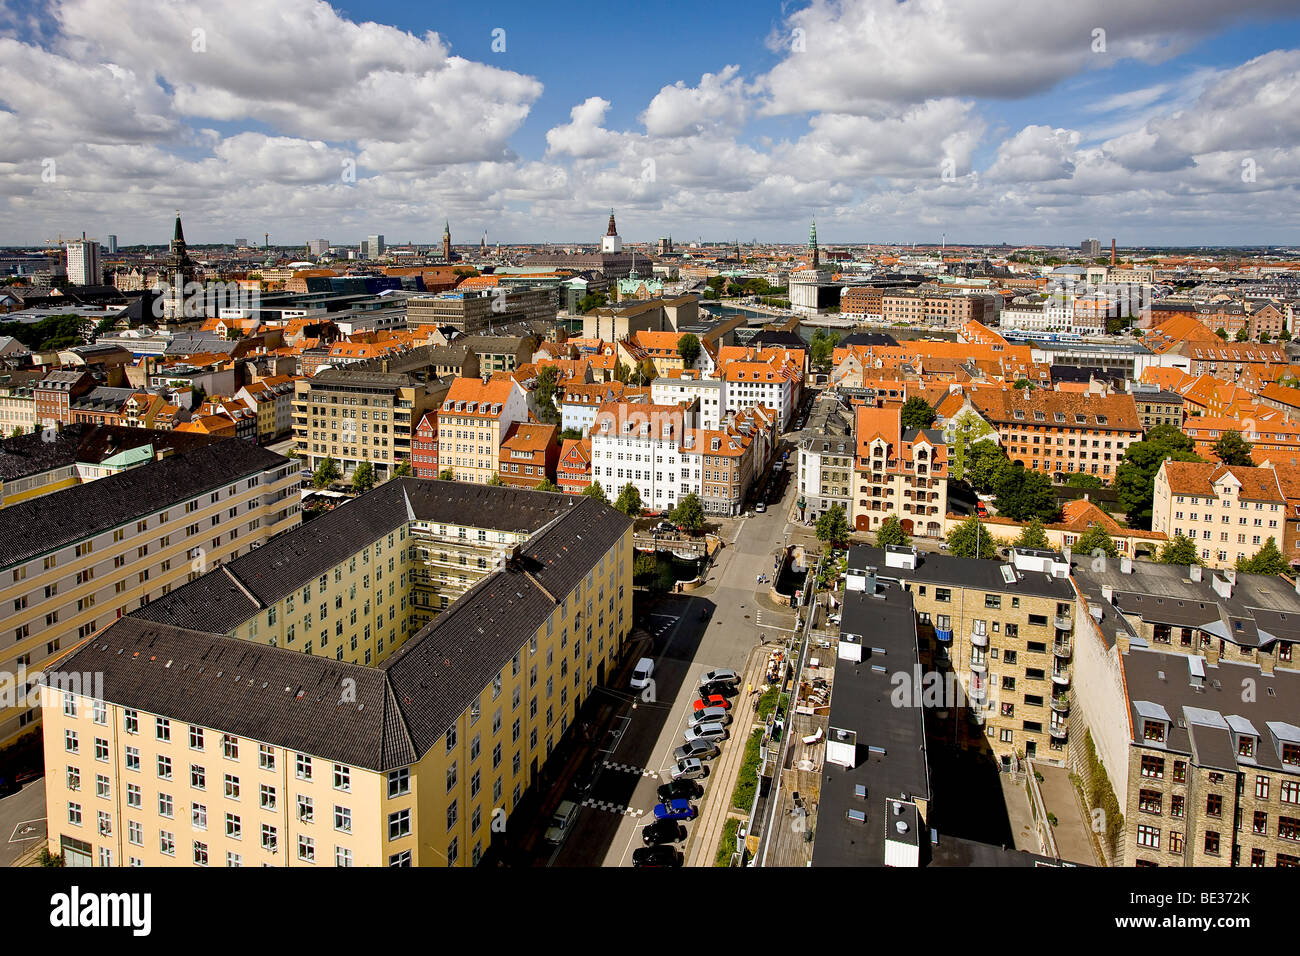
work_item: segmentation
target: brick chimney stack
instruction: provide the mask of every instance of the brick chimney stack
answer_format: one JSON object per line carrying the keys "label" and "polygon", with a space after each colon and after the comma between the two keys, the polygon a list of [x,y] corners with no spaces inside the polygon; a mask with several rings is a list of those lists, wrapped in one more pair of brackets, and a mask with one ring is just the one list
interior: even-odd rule
{"label": "brick chimney stack", "polygon": [[1113,269],[1116,265],[1116,242],[1115,238],[1112,238],[1110,264]]}

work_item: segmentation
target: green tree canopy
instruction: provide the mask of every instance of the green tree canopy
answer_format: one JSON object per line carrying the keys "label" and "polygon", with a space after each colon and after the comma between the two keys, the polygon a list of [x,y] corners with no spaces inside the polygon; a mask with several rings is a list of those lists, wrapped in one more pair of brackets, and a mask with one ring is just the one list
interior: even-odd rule
{"label": "green tree canopy", "polygon": [[1082,472],[1074,472],[1068,476],[1065,484],[1070,487],[1086,489],[1097,489],[1103,487],[1103,483],[1098,476]]}
{"label": "green tree canopy", "polygon": [[1013,462],[998,472],[995,489],[997,510],[1002,515],[1016,521],[1026,521],[1036,518],[1053,521],[1059,512],[1050,479],[1046,475],[1026,468],[1019,462]]}
{"label": "green tree canopy", "polygon": [[966,452],[963,470],[963,478],[977,493],[986,494],[995,492],[998,485],[1000,473],[1011,465],[1001,446],[992,441],[977,441],[970,445]]}
{"label": "green tree canopy", "polygon": [[582,314],[586,314],[597,309],[604,307],[607,303],[607,297],[605,293],[601,292],[586,294],[578,301],[577,306],[578,311]]}
{"label": "green tree canopy", "polygon": [[683,497],[673,509],[670,514],[670,519],[681,527],[690,532],[695,533],[703,528],[705,521],[705,515],[701,500],[697,494],[691,493]]}
{"label": "green tree canopy", "polygon": [[903,404],[900,415],[902,427],[907,428],[926,429],[932,425],[936,416],[935,411],[922,396],[912,396]]}
{"label": "green tree canopy", "polygon": [[359,494],[364,494],[375,486],[376,480],[373,467],[369,461],[358,464],[354,471],[351,484],[353,491]]}
{"label": "green tree canopy", "polygon": [[810,341],[810,362],[819,369],[825,369],[829,367],[833,359],[833,352],[838,342],[838,334],[826,329],[819,328],[815,330]]}
{"label": "green tree canopy", "polygon": [[400,478],[413,476],[414,472],[409,460],[403,460],[393,472],[393,477]]}
{"label": "green tree canopy", "polygon": [[505,483],[499,473],[494,472],[485,484],[496,487],[505,485]]}
{"label": "green tree canopy", "polygon": [[1014,543],[1017,547],[1030,549],[1045,550],[1051,549],[1051,545],[1046,535],[1043,523],[1039,518],[1035,517],[1022,531]]}
{"label": "green tree canopy", "polygon": [[441,480],[455,480],[455,476],[454,471],[450,468],[446,468],[439,472],[438,477]]}
{"label": "green tree canopy", "polygon": [[1196,543],[1185,535],[1179,534],[1164,544],[1159,551],[1158,559],[1159,563],[1174,565],[1200,565],[1202,562],[1198,552]]}
{"label": "green tree canopy", "polygon": [[541,482],[537,485],[535,490],[554,493],[560,491],[560,488],[552,481],[548,477],[544,477]]}
{"label": "green tree canopy", "polygon": [[1252,445],[1243,438],[1240,432],[1234,431],[1226,431],[1218,440],[1213,447],[1213,452],[1225,465],[1253,466]]}
{"label": "green tree canopy", "polygon": [[906,534],[897,515],[891,514],[882,521],[876,533],[876,546],[883,548],[889,546],[903,546],[909,544],[911,540],[910,536]]}
{"label": "green tree canopy", "polygon": [[847,541],[851,530],[843,507],[835,504],[818,518],[814,529],[817,539],[828,545],[832,546]]}
{"label": "green tree canopy", "polygon": [[1114,540],[1100,523],[1094,522],[1089,527],[1073,544],[1071,549],[1073,553],[1080,554],[1094,555],[1099,551],[1109,558],[1118,558],[1118,549]]}
{"label": "green tree canopy", "polygon": [[1228,339],[1228,335],[1227,330],[1221,327],[1215,330],[1215,334],[1219,337],[1225,341]]}
{"label": "green tree canopy", "polygon": [[558,440],[562,441],[568,439],[579,440],[583,437],[581,429],[572,427],[561,430],[558,435]]}
{"label": "green tree canopy", "polygon": [[591,497],[608,504],[608,500],[601,484],[599,481],[594,480],[580,493],[584,496]]}
{"label": "green tree canopy", "polygon": [[677,340],[677,351],[683,362],[686,369],[692,369],[702,350],[701,344],[697,336],[691,333],[685,333]]}
{"label": "green tree canopy", "polygon": [[1171,425],[1158,425],[1148,431],[1144,440],[1130,445],[1116,470],[1114,485],[1120,508],[1127,514],[1129,526],[1149,528],[1151,523],[1155,476],[1163,460],[1198,462],[1202,460],[1195,454],[1193,439]]}
{"label": "green tree canopy", "polygon": [[326,488],[343,477],[342,473],[336,461],[331,457],[327,456],[318,466],[313,474],[312,481],[313,487],[319,489]]}
{"label": "green tree canopy", "polygon": [[633,483],[629,482],[622,487],[614,506],[617,510],[630,517],[638,517],[643,509],[643,502],[639,491]]}
{"label": "green tree canopy", "polygon": [[986,527],[976,516],[972,515],[949,532],[947,536],[948,549],[951,554],[957,557],[991,559],[997,558],[997,546]]}
{"label": "green tree canopy", "polygon": [[1237,561],[1236,566],[1237,571],[1244,573],[1271,575],[1277,575],[1291,572],[1290,566],[1281,553],[1273,536],[1270,536],[1252,558],[1242,558]]}
{"label": "green tree canopy", "polygon": [[1245,342],[1249,340],[1249,333],[1246,327],[1241,327],[1234,336],[1236,342]]}

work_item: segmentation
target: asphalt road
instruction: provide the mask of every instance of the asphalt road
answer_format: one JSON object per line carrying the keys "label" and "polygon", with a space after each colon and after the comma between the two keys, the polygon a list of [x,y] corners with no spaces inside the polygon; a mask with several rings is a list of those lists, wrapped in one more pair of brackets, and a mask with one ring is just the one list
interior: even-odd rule
{"label": "asphalt road", "polygon": [[[657,786],[670,780],[674,749],[682,744],[691,705],[698,695],[698,676],[708,669],[724,667],[742,672],[751,650],[764,638],[775,639],[793,625],[793,612],[759,605],[756,589],[766,594],[768,584],[758,585],[758,574],[772,572],[774,556],[788,539],[784,517],[795,485],[787,484],[784,503],[738,522],[734,536],[713,565],[701,596],[668,596],[657,601],[648,623],[654,644],[645,654],[656,658],[654,700],[646,701],[630,690],[608,737],[601,744],[595,762],[598,775],[588,793],[566,795],[583,805],[563,845],[552,852],[549,863],[558,866],[631,866],[632,851],[641,846],[641,828],[652,820]],[[743,729],[722,747],[742,747],[747,734]],[[701,781],[708,788],[708,776]]]}
{"label": "asphalt road", "polygon": [[20,792],[0,799],[0,867],[11,867],[19,856],[44,841],[46,833],[45,780],[41,778],[24,786]]}

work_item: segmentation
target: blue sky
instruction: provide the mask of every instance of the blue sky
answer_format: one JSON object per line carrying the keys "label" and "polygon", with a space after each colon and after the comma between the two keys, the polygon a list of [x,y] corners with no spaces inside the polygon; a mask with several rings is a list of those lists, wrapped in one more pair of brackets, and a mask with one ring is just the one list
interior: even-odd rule
{"label": "blue sky", "polygon": [[[603,231],[604,209],[615,206],[624,236],[801,241],[814,214],[824,241],[1070,242],[1113,235],[1133,244],[1293,243],[1300,162],[1300,15],[1288,0],[1036,0],[835,0],[643,4],[374,2],[337,7],[317,0],[176,0],[161,7],[150,0],[0,0],[0,242],[36,242],[57,232],[116,233],[122,242],[165,240],[172,209],[182,208],[194,242],[271,232],[274,240],[354,242],[369,232],[433,243],[447,217],[458,240],[591,241]],[[504,30],[505,52],[492,50],[497,29]]]}

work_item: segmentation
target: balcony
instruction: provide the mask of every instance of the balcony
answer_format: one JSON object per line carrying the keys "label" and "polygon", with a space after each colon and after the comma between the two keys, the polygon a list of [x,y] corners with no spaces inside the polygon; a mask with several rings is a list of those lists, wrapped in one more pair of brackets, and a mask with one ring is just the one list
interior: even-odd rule
{"label": "balcony", "polygon": [[1067,726],[1064,722],[1058,723],[1054,722],[1049,725],[1049,733],[1052,738],[1064,741],[1067,737]]}
{"label": "balcony", "polygon": [[970,668],[973,674],[985,674],[987,671],[987,664],[985,660],[973,659],[970,664]]}
{"label": "balcony", "polygon": [[1072,630],[1073,621],[1071,617],[1067,615],[1058,615],[1055,619],[1054,624],[1057,629],[1068,632]]}
{"label": "balcony", "polygon": [[1051,701],[1051,710],[1055,713],[1063,716],[1068,715],[1070,708],[1070,704],[1068,696],[1061,694],[1053,697]]}
{"label": "balcony", "polygon": [[1070,685],[1070,678],[1068,672],[1062,668],[1053,672],[1052,677],[1052,681],[1057,687],[1066,688]]}
{"label": "balcony", "polygon": [[953,638],[953,632],[951,628],[941,628],[936,626],[935,631],[935,635],[937,640],[944,643],[951,642]]}
{"label": "balcony", "polygon": [[1068,660],[1071,656],[1071,643],[1067,640],[1056,640],[1053,645],[1053,656],[1062,660]]}
{"label": "balcony", "polygon": [[987,633],[979,633],[972,631],[970,638],[971,645],[975,647],[984,648],[988,646],[989,640]]}

